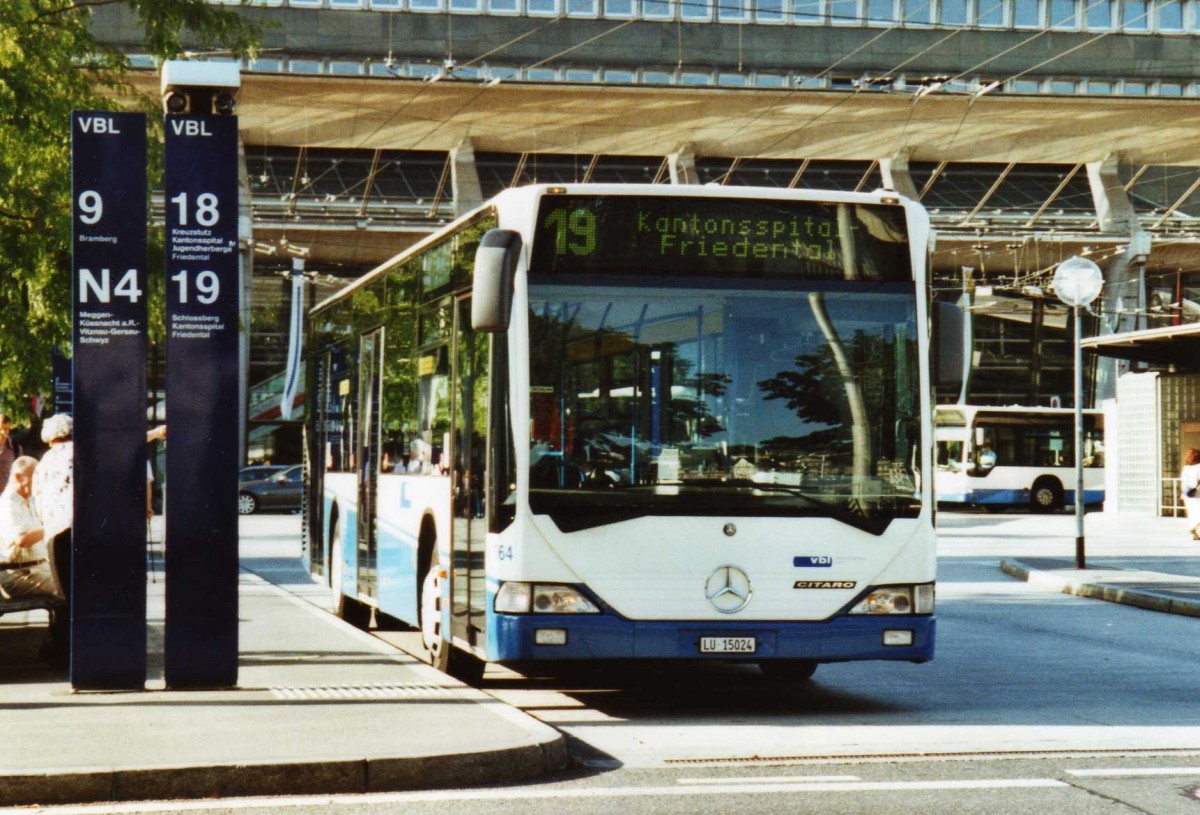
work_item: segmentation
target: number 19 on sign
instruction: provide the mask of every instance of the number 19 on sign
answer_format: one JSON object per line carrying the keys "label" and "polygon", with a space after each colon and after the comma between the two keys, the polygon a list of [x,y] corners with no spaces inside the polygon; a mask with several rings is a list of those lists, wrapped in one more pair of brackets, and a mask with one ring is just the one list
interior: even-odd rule
{"label": "number 19 on sign", "polygon": [[171,281],[177,284],[178,288],[177,294],[179,303],[184,304],[189,303],[192,289],[196,294],[195,301],[204,305],[210,305],[216,302],[220,296],[220,279],[216,273],[208,270],[194,273],[182,269],[175,274],[171,276]]}

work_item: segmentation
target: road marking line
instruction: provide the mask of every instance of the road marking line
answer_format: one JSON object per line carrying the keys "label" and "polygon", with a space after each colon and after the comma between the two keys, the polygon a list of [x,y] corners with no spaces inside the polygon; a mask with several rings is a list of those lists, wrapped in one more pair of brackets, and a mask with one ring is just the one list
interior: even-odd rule
{"label": "road marking line", "polygon": [[727,777],[685,778],[676,779],[678,784],[693,785],[714,785],[790,783],[812,783],[853,782],[862,781],[859,777],[851,775],[826,775],[824,776],[770,776],[731,778]]}
{"label": "road marking line", "polygon": [[1150,776],[1195,775],[1200,774],[1200,767],[1156,767],[1152,768],[1099,769],[1066,770],[1069,775],[1080,777],[1127,777]]}
{"label": "road marking line", "polygon": [[[38,807],[38,815],[129,815],[133,813],[185,812],[217,810],[305,808],[326,806],[360,806],[393,803],[405,804],[462,801],[492,801],[579,798],[623,798],[672,797],[703,795],[737,795],[823,792],[934,791],[1053,788],[1070,789],[1070,784],[1050,778],[1001,779],[876,782],[842,782],[793,784],[733,785],[722,787],[593,787],[569,789],[537,789],[503,788],[315,796],[211,799],[205,800]],[[29,815],[30,808],[0,809],[0,815]]]}

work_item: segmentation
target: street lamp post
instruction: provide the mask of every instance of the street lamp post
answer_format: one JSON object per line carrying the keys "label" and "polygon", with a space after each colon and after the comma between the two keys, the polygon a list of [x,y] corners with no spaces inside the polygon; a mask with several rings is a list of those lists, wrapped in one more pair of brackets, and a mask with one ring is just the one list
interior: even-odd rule
{"label": "street lamp post", "polygon": [[1103,276],[1097,264],[1088,259],[1076,256],[1061,262],[1054,275],[1053,285],[1058,298],[1073,309],[1074,341],[1074,441],[1076,476],[1075,503],[1076,530],[1075,551],[1076,569],[1086,569],[1084,529],[1085,502],[1084,497],[1083,448],[1084,435],[1082,405],[1083,396],[1081,334],[1081,307],[1090,305],[1098,296],[1103,285]]}

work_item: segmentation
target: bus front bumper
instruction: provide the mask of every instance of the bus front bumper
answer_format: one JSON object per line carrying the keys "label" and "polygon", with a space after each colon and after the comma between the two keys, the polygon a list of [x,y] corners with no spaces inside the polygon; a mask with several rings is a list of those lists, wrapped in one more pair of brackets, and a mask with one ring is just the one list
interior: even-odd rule
{"label": "bus front bumper", "polygon": [[[809,622],[748,621],[732,622],[630,621],[610,613],[561,615],[493,614],[489,622],[488,659],[497,662],[536,660],[631,659],[695,659],[761,661],[781,659],[829,662],[864,660],[889,660],[924,662],[933,658],[936,621],[935,615],[843,615],[825,621]],[[701,639],[740,640],[753,639],[753,651],[729,652],[701,652]],[[911,644],[885,644],[885,631],[889,641],[902,643],[911,638]]]}

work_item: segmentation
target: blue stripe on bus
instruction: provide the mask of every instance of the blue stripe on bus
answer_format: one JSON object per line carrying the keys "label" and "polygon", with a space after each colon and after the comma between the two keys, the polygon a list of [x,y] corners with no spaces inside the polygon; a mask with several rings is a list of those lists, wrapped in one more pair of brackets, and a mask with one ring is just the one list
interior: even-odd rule
{"label": "blue stripe on bus", "polygon": [[[994,489],[988,490],[978,489],[963,493],[941,494],[938,498],[938,503],[959,503],[985,505],[1019,505],[1031,503],[1030,489]],[[1105,500],[1105,489],[1084,489],[1084,499],[1086,504],[1098,504]],[[1072,489],[1064,491],[1063,501],[1067,505],[1073,505],[1076,492]]]}
{"label": "blue stripe on bus", "polygon": [[1029,503],[1030,499],[1029,490],[1021,489],[1008,489],[1004,490],[974,490],[968,494],[968,500],[973,503],[984,504],[1001,504],[1005,505]]}
{"label": "blue stripe on bus", "polygon": [[[820,622],[644,621],[629,621],[612,614],[569,615],[491,614],[488,633],[488,659],[498,662],[535,660],[608,659],[806,659],[829,661],[878,659],[883,660],[923,661],[934,658],[935,616],[841,616]],[[754,654],[700,654],[700,637],[754,637],[758,646]],[[566,646],[536,645],[533,640],[537,629],[563,629],[568,633]],[[913,646],[883,646],[883,630],[912,630]]]}

